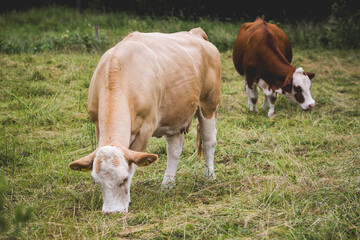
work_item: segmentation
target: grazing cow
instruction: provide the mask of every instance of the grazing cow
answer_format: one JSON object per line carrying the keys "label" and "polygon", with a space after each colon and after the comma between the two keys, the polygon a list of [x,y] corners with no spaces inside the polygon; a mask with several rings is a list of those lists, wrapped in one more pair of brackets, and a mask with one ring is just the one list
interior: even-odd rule
{"label": "grazing cow", "polygon": [[137,166],[146,166],[157,160],[158,156],[153,154],[144,153],[151,137],[158,137],[165,136],[167,144],[167,167],[161,187],[170,187],[174,184],[177,167],[184,141],[183,133],[187,133],[195,112],[199,122],[197,133],[200,140],[198,147],[203,149],[205,156],[205,176],[211,179],[215,179],[213,163],[216,140],[216,118],[221,96],[221,64],[220,55],[216,47],[208,41],[207,35],[200,27],[187,32],[182,32],[170,34],[134,32],[104,54],[101,59],[93,75],[89,89],[88,102],[88,109],[91,119],[95,124],[96,135],[99,142],[98,148],[91,154],[71,163],[69,167],[74,170],[92,170],[92,177],[100,185],[103,196],[103,204],[102,211],[107,212],[127,212],[130,201],[130,183]]}
{"label": "grazing cow", "polygon": [[233,61],[236,69],[240,75],[245,75],[246,83],[246,90],[248,98],[248,104],[250,111],[257,111],[256,104],[258,98],[258,94],[256,84],[262,89],[265,97],[263,108],[266,109],[270,103],[269,118],[274,114],[274,105],[277,97],[277,93],[281,93],[291,101],[300,105],[302,109],[307,110],[314,108],[315,102],[311,96],[310,91],[311,80],[316,74],[304,72],[303,68],[296,68],[291,65],[292,55],[292,50],[289,39],[285,33],[275,25],[266,22],[259,18],[254,22],[249,22],[242,25],[234,45],[233,56]]}

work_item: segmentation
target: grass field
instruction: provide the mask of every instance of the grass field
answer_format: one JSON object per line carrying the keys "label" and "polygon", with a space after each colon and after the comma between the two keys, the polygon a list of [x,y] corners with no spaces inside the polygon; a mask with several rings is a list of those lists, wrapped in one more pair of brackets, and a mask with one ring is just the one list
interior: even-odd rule
{"label": "grass field", "polygon": [[[218,178],[214,183],[203,178],[203,159],[198,159],[196,153],[196,124],[193,124],[189,134],[185,136],[185,143],[179,164],[176,188],[160,192],[160,186],[166,166],[166,147],[164,139],[152,139],[147,151],[158,154],[160,159],[151,166],[138,169],[133,180],[131,190],[132,201],[128,214],[104,215],[101,211],[102,201],[100,188],[94,183],[90,173],[74,172],[67,167],[70,162],[88,154],[96,147],[93,127],[87,115],[87,92],[92,74],[102,54],[99,50],[89,52],[69,49],[65,52],[45,51],[38,53],[0,54],[0,173],[5,176],[6,184],[2,181],[0,190],[6,186],[4,206],[0,213],[9,223],[9,230],[0,233],[0,240],[15,237],[26,239],[110,239],[114,238],[153,239],[360,239],[360,50],[345,51],[320,49],[304,50],[295,47],[293,64],[316,74],[312,82],[311,93],[317,104],[314,110],[305,112],[280,96],[275,107],[275,116],[269,120],[266,111],[261,109],[262,96],[258,105],[260,113],[254,114],[247,111],[244,81],[236,72],[232,64],[231,51],[222,51],[222,86],[223,96],[217,124],[218,134],[218,143],[215,154],[215,172]],[[19,206],[32,211],[30,220],[21,227],[11,224]],[[1,40],[26,38],[26,34],[20,35],[8,25],[7,35],[2,31]],[[238,26],[228,25],[224,30],[229,40],[236,37]],[[189,22],[186,27],[198,24]]]}

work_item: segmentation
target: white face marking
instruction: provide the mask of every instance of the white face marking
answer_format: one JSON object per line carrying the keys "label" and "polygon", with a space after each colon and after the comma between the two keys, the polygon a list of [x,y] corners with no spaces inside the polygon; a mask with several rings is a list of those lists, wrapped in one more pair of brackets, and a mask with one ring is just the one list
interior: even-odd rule
{"label": "white face marking", "polygon": [[[297,69],[296,70],[293,75],[293,83],[292,92],[290,93],[286,93],[285,96],[291,101],[300,105],[303,110],[307,110],[313,108],[315,105],[315,101],[312,97],[310,91],[311,82],[309,78],[309,77],[304,74],[304,71],[301,67]],[[297,92],[296,93],[295,88],[301,88],[301,94],[304,98],[304,102],[300,103],[297,100],[295,96]]]}
{"label": "white face marking", "polygon": [[102,210],[105,212],[127,212],[130,201],[130,186],[132,174],[131,168],[126,160],[125,160],[123,152],[118,148],[114,146],[105,146],[98,149],[96,156],[94,160],[93,165],[92,176],[96,182],[100,185],[102,191],[103,197],[103,205]]}

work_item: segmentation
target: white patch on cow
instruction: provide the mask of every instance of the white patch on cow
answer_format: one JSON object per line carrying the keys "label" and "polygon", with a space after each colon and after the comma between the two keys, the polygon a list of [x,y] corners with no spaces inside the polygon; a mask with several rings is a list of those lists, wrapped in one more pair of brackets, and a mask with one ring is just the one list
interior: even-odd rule
{"label": "white patch on cow", "polygon": [[276,88],[275,93],[283,93],[283,91],[280,87],[279,89],[277,89]]}
{"label": "white patch on cow", "polygon": [[274,108],[275,104],[271,103],[270,98],[276,98],[276,95],[277,91],[273,91],[266,82],[262,79],[260,79],[258,83],[259,87],[262,89],[264,96],[265,99],[264,100],[263,106],[262,106],[265,111],[269,106],[270,104],[270,108],[268,113],[268,117],[272,117],[274,113]]}
{"label": "white patch on cow", "polygon": [[162,188],[170,188],[174,187],[175,183],[175,178],[178,164],[184,142],[184,136],[180,133],[171,136],[166,134],[165,138],[167,143],[167,167],[163,180],[162,184]]}
{"label": "white patch on cow", "polygon": [[[105,146],[98,149],[96,156],[94,160],[93,165],[92,176],[96,182],[100,185],[102,191],[103,197],[103,205],[102,210],[105,212],[127,212],[130,201],[130,186],[131,180],[133,173],[132,168],[125,159],[122,151],[118,148],[114,146]],[[116,163],[114,166],[114,159],[115,159]]]}
{"label": "white patch on cow", "polygon": [[[256,103],[258,98],[258,93],[257,88],[255,84],[253,85],[252,89],[249,88],[247,84],[246,85],[246,89],[248,100],[248,106],[250,111],[258,112],[257,111]],[[254,100],[255,104],[253,102]]]}
{"label": "white patch on cow", "polygon": [[[304,74],[304,70],[301,67],[297,69],[296,70],[293,75],[293,83],[292,92],[290,93],[286,93],[285,96],[291,101],[300,105],[303,110],[307,110],[313,108],[315,105],[315,101],[312,97],[310,91],[311,82],[308,76]],[[296,98],[295,97],[296,91],[295,93],[294,87],[301,87],[302,91],[302,94],[304,98],[304,102],[302,103],[297,102]]]}
{"label": "white patch on cow", "polygon": [[270,109],[269,107],[268,117],[272,117],[274,114],[274,108],[275,104],[270,103]]}
{"label": "white patch on cow", "polygon": [[203,147],[205,155],[205,169],[204,176],[215,181],[216,177],[214,173],[214,154],[217,141],[216,140],[216,136],[217,132],[216,127],[216,122],[215,113],[214,113],[212,118],[211,119],[207,119],[200,114],[199,118],[200,127],[200,131],[202,139]]}
{"label": "white patch on cow", "polygon": [[273,94],[274,93],[272,89],[268,87],[270,86],[262,79],[260,79],[258,83],[258,86],[262,89],[263,93],[265,96],[269,96]]}

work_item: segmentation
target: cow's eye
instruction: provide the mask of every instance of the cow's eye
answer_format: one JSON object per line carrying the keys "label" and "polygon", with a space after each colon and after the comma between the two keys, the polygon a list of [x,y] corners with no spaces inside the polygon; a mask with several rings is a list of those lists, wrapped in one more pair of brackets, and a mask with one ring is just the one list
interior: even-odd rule
{"label": "cow's eye", "polygon": [[118,186],[120,186],[124,184],[128,181],[128,178],[126,178],[124,179],[118,183]]}
{"label": "cow's eye", "polygon": [[302,88],[299,86],[294,86],[294,88],[295,92],[300,93],[302,92]]}
{"label": "cow's eye", "polygon": [[301,92],[297,92],[295,95],[295,98],[297,102],[301,104],[302,103],[305,101],[303,94]]}

